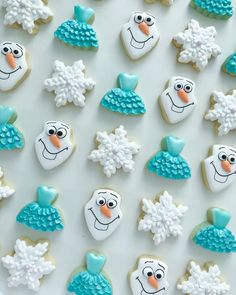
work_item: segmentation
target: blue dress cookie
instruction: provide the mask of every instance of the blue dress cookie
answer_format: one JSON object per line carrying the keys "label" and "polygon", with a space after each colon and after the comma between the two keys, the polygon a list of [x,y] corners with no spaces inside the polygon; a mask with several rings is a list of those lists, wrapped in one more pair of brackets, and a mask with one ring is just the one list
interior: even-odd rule
{"label": "blue dress cookie", "polygon": [[236,52],[232,54],[231,54],[225,61],[222,67],[223,71],[232,76],[236,76]]}

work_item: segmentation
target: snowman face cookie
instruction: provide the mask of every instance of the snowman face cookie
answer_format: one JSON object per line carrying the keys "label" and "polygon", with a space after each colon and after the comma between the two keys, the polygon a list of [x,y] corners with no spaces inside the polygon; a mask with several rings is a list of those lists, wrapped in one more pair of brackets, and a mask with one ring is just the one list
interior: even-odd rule
{"label": "snowman face cookie", "polygon": [[137,269],[130,274],[130,284],[133,295],[142,295],[155,294],[162,295],[167,294],[167,290],[169,285],[167,279],[167,275],[168,269],[167,265],[158,259],[154,259],[150,257],[141,257],[139,260]]}
{"label": "snowman face cookie", "polygon": [[194,90],[195,92],[195,83],[188,78],[180,77],[174,77],[169,80],[168,88],[161,94],[160,99],[160,103],[161,107],[164,117],[168,123],[174,124],[179,122],[185,119],[193,110],[196,105],[196,100]]}
{"label": "snowman face cookie", "polygon": [[156,45],[158,41],[160,36],[156,26],[156,18],[148,13],[142,12],[133,12],[130,18],[129,22],[124,25],[121,32],[121,37],[125,48],[130,58],[135,60],[140,58],[147,53]]}
{"label": "snowman face cookie", "polygon": [[99,189],[94,192],[92,197],[90,201],[86,204],[84,210],[85,218],[88,228],[94,239],[99,240],[103,240],[110,236],[118,227],[122,219],[122,214],[120,206],[121,202],[121,198],[119,194],[111,190],[107,189]]}
{"label": "snowman face cookie", "polygon": [[0,90],[5,91],[11,90],[13,88],[24,79],[27,74],[29,70],[29,66],[27,61],[25,48],[21,45],[17,43],[9,42],[3,42],[0,46]]}
{"label": "snowman face cookie", "polygon": [[35,145],[36,153],[40,163],[44,169],[49,170],[54,168],[61,164],[68,159],[71,154],[73,150],[73,145],[71,141],[71,134],[72,132],[70,127],[66,124],[61,122],[55,121],[49,121],[45,123],[43,132],[36,138]]}
{"label": "snowman face cookie", "polygon": [[204,180],[211,191],[217,192],[229,186],[232,182],[236,180],[236,149],[230,147],[225,145],[214,145],[212,149],[212,155],[203,161]]}

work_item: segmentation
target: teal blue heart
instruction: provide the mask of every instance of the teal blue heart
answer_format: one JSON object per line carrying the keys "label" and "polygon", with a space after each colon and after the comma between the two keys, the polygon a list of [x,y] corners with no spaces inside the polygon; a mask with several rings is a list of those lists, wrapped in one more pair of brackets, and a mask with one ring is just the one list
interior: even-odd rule
{"label": "teal blue heart", "polygon": [[180,139],[181,138],[170,136],[166,136],[168,137],[163,138],[161,145],[163,150],[168,151],[171,155],[176,156],[180,154],[183,149],[185,144],[184,140]]}
{"label": "teal blue heart", "polygon": [[224,229],[227,225],[229,222],[231,218],[231,214],[228,212],[222,209],[218,208],[212,208],[210,211],[212,215],[212,221],[215,226],[219,228]]}
{"label": "teal blue heart", "polygon": [[58,194],[58,193],[55,188],[51,187],[43,186],[39,186],[37,190],[37,200],[39,205],[43,207],[46,207],[50,205],[56,198]]}
{"label": "teal blue heart", "polygon": [[9,122],[13,116],[13,115],[15,112],[13,108],[6,106],[0,106],[0,124],[4,124]]}

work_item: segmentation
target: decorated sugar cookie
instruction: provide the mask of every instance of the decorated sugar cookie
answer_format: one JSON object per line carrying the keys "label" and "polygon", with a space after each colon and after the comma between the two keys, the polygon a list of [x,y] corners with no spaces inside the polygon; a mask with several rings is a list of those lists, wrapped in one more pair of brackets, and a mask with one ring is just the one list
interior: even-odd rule
{"label": "decorated sugar cookie", "polygon": [[14,248],[13,254],[7,255],[1,258],[2,263],[4,267],[8,270],[10,276],[8,278],[8,287],[17,287],[21,285],[24,285],[28,287],[28,289],[35,291],[39,291],[40,289],[42,279],[45,275],[49,275],[55,268],[54,264],[48,253],[49,249],[49,245],[48,241],[40,241],[34,242],[29,239],[17,239]]}
{"label": "decorated sugar cookie", "polygon": [[235,237],[229,229],[226,228],[231,218],[231,214],[228,212],[222,209],[214,207],[209,209],[207,213],[207,221],[201,224],[195,228],[191,236],[192,239],[195,244],[207,250],[220,253],[225,253],[236,252],[236,241]]}
{"label": "decorated sugar cookie", "polygon": [[12,108],[8,106],[0,106],[0,152],[1,150],[5,150],[22,149],[24,146],[24,141],[23,134],[13,125],[17,118],[17,114],[16,111]]}
{"label": "decorated sugar cookie", "polygon": [[195,107],[197,102],[195,95],[195,83],[191,80],[187,78],[181,77],[172,77],[169,81],[167,89],[162,93],[159,99],[160,104],[163,117],[168,123],[173,124],[177,123],[183,120],[188,116],[189,116]]}
{"label": "decorated sugar cookie", "polygon": [[54,168],[58,166],[67,160],[71,155],[73,151],[74,146],[71,140],[72,136],[72,131],[70,127],[66,124],[58,121],[49,121],[45,123],[43,132],[36,138],[35,145],[36,154],[40,163],[45,170],[49,170]]}
{"label": "decorated sugar cookie", "polygon": [[136,75],[132,75],[121,73],[118,77],[118,82],[119,88],[114,88],[105,94],[101,101],[101,105],[105,108],[114,112],[117,112],[121,114],[128,115],[140,115],[145,113],[146,109],[141,97],[134,91],[138,83],[138,79]]}
{"label": "decorated sugar cookie", "polygon": [[4,175],[1,166],[0,169],[0,201],[7,198],[11,197],[13,194],[14,196],[15,190],[6,185],[4,179],[3,180]]}
{"label": "decorated sugar cookie", "polygon": [[137,143],[129,141],[127,137],[127,132],[122,125],[114,130],[114,132],[109,134],[105,131],[101,132],[97,132],[96,138],[98,145],[97,149],[93,150],[88,157],[88,159],[94,162],[99,162],[102,167],[103,165],[103,172],[108,178],[115,174],[117,170],[122,168],[124,172],[128,173],[133,171],[135,163],[132,156],[138,154],[140,147]]}
{"label": "decorated sugar cookie", "polygon": [[138,260],[137,264],[133,270],[129,274],[129,279],[132,292],[133,295],[141,295],[154,294],[167,295],[169,284],[167,280],[168,269],[167,265],[163,262],[157,257],[147,255],[145,256],[141,256]]}
{"label": "decorated sugar cookie", "polygon": [[72,276],[69,281],[67,288],[68,291],[77,295],[111,295],[113,294],[111,282],[107,276],[103,271],[104,265],[106,261],[106,257],[99,253],[94,251],[86,252],[86,265],[80,268],[73,272]]}
{"label": "decorated sugar cookie", "polygon": [[95,14],[93,8],[87,8],[78,5],[74,7],[74,18],[76,19],[66,21],[58,27],[54,34],[55,37],[64,43],[75,47],[87,49],[98,49],[98,42],[96,34],[92,26],[88,23],[93,23],[94,18]]}
{"label": "decorated sugar cookie", "polygon": [[190,168],[188,164],[185,160],[180,154],[184,147],[185,143],[182,139],[175,137],[171,136],[167,136],[162,139],[161,144],[161,150],[149,161],[147,165],[147,169],[151,172],[155,173],[160,176],[171,179],[186,179],[191,177],[191,172]]}
{"label": "decorated sugar cookie", "polygon": [[84,107],[85,105],[85,98],[84,94],[89,90],[93,89],[96,83],[90,78],[85,78],[85,67],[83,61],[81,60],[76,61],[72,66],[66,66],[63,62],[56,60],[54,64],[52,77],[45,80],[44,84],[45,88],[49,91],[54,91],[56,95],[55,100],[57,107],[65,106],[69,103],[74,103],[75,106]]}
{"label": "decorated sugar cookie", "polygon": [[181,222],[185,214],[188,209],[188,207],[182,205],[178,205],[173,202],[173,198],[166,190],[164,193],[157,197],[155,201],[144,199],[142,201],[142,214],[138,226],[138,231],[151,232],[153,235],[153,241],[156,246],[165,241],[168,237],[172,236],[177,237],[181,235],[183,229],[181,225]]}
{"label": "decorated sugar cookie", "polygon": [[156,18],[152,15],[148,13],[144,12],[133,12],[130,18],[128,23],[122,26],[121,36],[123,44],[130,58],[134,60],[138,59],[147,54],[150,50],[154,48],[158,41],[160,37],[160,35],[157,29],[156,22]]}
{"label": "decorated sugar cookie", "polygon": [[230,75],[231,76],[235,77],[236,75],[236,52],[232,54],[228,57],[227,58],[224,63],[222,67],[223,71]]}
{"label": "decorated sugar cookie", "polygon": [[191,0],[190,5],[192,7],[202,14],[211,18],[222,19],[229,19],[233,14],[233,9],[232,0],[213,0],[215,1],[209,0]]}
{"label": "decorated sugar cookie", "polygon": [[121,196],[113,190],[108,189],[100,189],[95,191],[92,196],[90,200],[85,206],[84,210],[85,218],[88,228],[94,239],[99,240],[103,240],[110,236],[117,228],[119,226],[123,216],[120,208],[121,202]]}
{"label": "decorated sugar cookie", "polygon": [[37,190],[37,201],[27,204],[19,213],[16,218],[17,222],[22,224],[32,229],[40,231],[48,232],[61,231],[64,227],[64,223],[59,210],[55,207],[53,205],[58,195],[57,191],[52,187],[43,186],[39,186]]}
{"label": "decorated sugar cookie", "polygon": [[[169,6],[173,4],[174,0],[160,0],[161,3],[165,5]],[[145,0],[145,2],[150,3],[154,3],[158,1],[159,0]]]}
{"label": "decorated sugar cookie", "polygon": [[2,6],[6,8],[6,13],[4,19],[4,24],[16,28],[22,27],[21,28],[26,31],[30,34],[34,34],[38,32],[40,24],[49,22],[52,20],[53,14],[51,10],[46,5],[48,1],[46,0],[2,0]]}
{"label": "decorated sugar cookie", "polygon": [[186,273],[183,277],[179,279],[177,286],[178,290],[180,290],[182,294],[189,295],[212,295],[210,294],[224,295],[230,291],[230,286],[224,280],[221,275],[221,272],[218,265],[212,262],[205,263],[202,267],[196,262],[192,260],[188,264]]}
{"label": "decorated sugar cookie", "polygon": [[0,90],[4,91],[8,91],[14,88],[20,84],[26,77],[30,73],[30,68],[28,60],[27,53],[24,47],[20,44],[8,41],[4,41],[6,42],[1,43],[0,48],[1,52],[0,53]]}
{"label": "decorated sugar cookie", "polygon": [[225,145],[213,145],[210,151],[210,156],[204,160],[202,162],[203,179],[207,187],[213,192],[217,192],[222,190],[229,186],[233,182],[236,180],[236,149]]}
{"label": "decorated sugar cookie", "polygon": [[180,48],[180,52],[178,58],[178,62],[183,63],[191,63],[195,69],[202,71],[207,65],[208,61],[211,57],[216,57],[221,54],[221,50],[219,46],[215,42],[215,38],[217,34],[216,30],[214,26],[206,27],[207,28],[200,27],[200,24],[196,20],[192,19],[188,24],[187,28],[183,32],[179,33],[174,36],[173,41],[174,45],[178,48]]}
{"label": "decorated sugar cookie", "polygon": [[205,117],[205,119],[215,122],[218,127],[218,135],[221,136],[226,134],[231,130],[235,130],[236,128],[236,90],[233,90],[232,92],[225,95],[224,93],[215,91],[212,96],[212,101],[211,108],[207,113]]}

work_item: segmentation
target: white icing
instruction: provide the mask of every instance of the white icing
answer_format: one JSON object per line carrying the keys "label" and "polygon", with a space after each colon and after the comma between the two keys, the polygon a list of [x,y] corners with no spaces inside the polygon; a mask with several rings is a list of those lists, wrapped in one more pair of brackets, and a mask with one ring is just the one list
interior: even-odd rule
{"label": "white icing", "polygon": [[177,45],[182,47],[178,59],[179,63],[193,63],[198,70],[202,70],[206,67],[208,63],[208,59],[212,57],[216,57],[221,54],[221,50],[219,46],[215,44],[215,38],[217,34],[215,27],[213,26],[202,28],[197,21],[192,19],[188,24],[187,30],[186,28],[183,33],[179,33],[173,38]]}
{"label": "white icing", "polygon": [[[141,257],[138,262],[138,266],[136,270],[133,271],[130,275],[130,284],[133,295],[146,295],[155,294],[162,295],[167,294],[167,289],[168,291],[169,284],[167,280],[168,268],[166,264],[156,258],[156,259],[149,257]],[[156,286],[150,285],[150,275],[155,283],[156,281]]]}
{"label": "white icing", "polygon": [[[6,41],[0,44],[0,90],[5,91],[11,90],[14,87],[22,80],[23,80],[27,73],[29,69],[29,64],[28,66],[26,55],[26,51],[24,47],[20,44],[11,42],[10,41]],[[13,60],[14,66],[10,64],[9,57],[10,55],[10,60]]]}
{"label": "white icing", "polygon": [[[169,5],[168,6],[172,5],[174,1],[172,0],[160,0],[161,3],[165,5]],[[144,0],[148,3],[153,3],[157,1],[158,0]]]}
{"label": "white icing", "polygon": [[135,60],[138,59],[147,53],[153,48],[154,48],[158,41],[160,36],[156,26],[156,21],[155,17],[147,13],[143,12],[133,12],[128,23],[122,26],[121,36],[124,46],[130,58]]}
{"label": "white icing", "polygon": [[[35,145],[36,154],[40,163],[44,169],[49,170],[54,168],[58,166],[64,162],[69,158],[73,151],[73,144],[71,141],[71,133],[72,133],[71,129],[67,124],[57,121],[49,121],[45,123],[43,132],[36,138]],[[59,145],[55,144],[56,141]],[[55,138],[55,141],[52,139]]]}
{"label": "white icing", "polygon": [[215,91],[213,94],[214,104],[214,108],[208,111],[205,117],[205,119],[212,121],[216,121],[219,123],[218,134],[220,136],[227,134],[230,130],[232,130],[236,129],[236,90],[233,90],[232,94],[225,95],[224,93]]}
{"label": "white icing", "polygon": [[92,90],[96,83],[90,78],[85,78],[85,67],[82,60],[77,61],[71,66],[66,66],[63,62],[56,60],[54,63],[52,78],[46,79],[44,83],[45,87],[48,91],[54,91],[56,95],[55,100],[57,107],[64,106],[68,103],[73,102],[75,106],[84,107],[85,105],[85,98],[84,94],[85,94],[87,90]]}
{"label": "white icing", "polygon": [[158,201],[154,201],[145,199],[142,200],[143,206],[142,204],[142,209],[144,214],[142,218],[139,222],[138,229],[140,231],[151,232],[153,235],[153,240],[155,245],[159,245],[160,243],[165,241],[168,237],[172,236],[176,237],[182,234],[183,229],[181,225],[182,218],[183,218],[185,213],[188,209],[188,207],[181,205],[177,205],[173,202],[173,198],[166,190],[158,199]]}
{"label": "white icing", "polygon": [[37,292],[40,288],[40,281],[44,275],[49,275],[55,268],[55,267],[50,260],[48,260],[44,257],[48,250],[49,244],[46,242],[42,243],[38,243],[33,246],[28,244],[23,240],[17,239],[14,248],[14,255],[7,255],[1,258],[3,266],[7,269],[10,275],[8,278],[8,287],[16,287],[20,285],[26,285],[30,289]]}
{"label": "white icing", "polygon": [[122,125],[115,129],[113,133],[108,134],[107,132],[97,132],[96,140],[99,144],[97,149],[93,150],[88,157],[88,159],[94,162],[99,162],[103,167],[103,171],[106,176],[109,177],[116,173],[117,169],[122,168],[124,172],[130,172],[134,170],[134,164],[133,155],[136,155],[140,151],[140,146],[134,142],[130,142],[127,137],[127,132]]}
{"label": "white icing", "polygon": [[[217,192],[222,190],[229,186],[232,182],[236,180],[236,149],[225,145],[213,145],[212,155],[205,159],[203,163],[204,167],[205,177],[210,190],[213,192]],[[225,161],[230,170],[225,171],[223,162]]]}
{"label": "white icing", "polygon": [[2,170],[0,166],[0,202],[3,199],[10,197],[15,193],[15,190],[7,186],[5,186],[4,187],[3,182],[2,180],[4,175]]}
{"label": "white icing", "polygon": [[42,0],[2,0],[2,6],[6,8],[6,13],[4,19],[4,25],[12,25],[17,24],[22,26],[23,30],[27,31],[29,34],[33,34],[37,29],[36,22],[41,21],[41,20],[45,22],[49,20],[53,15],[50,9],[46,6]]}
{"label": "white icing", "polygon": [[[197,102],[195,96],[195,83],[191,80],[187,78],[181,77],[172,77],[169,81],[168,88],[161,94],[160,99],[161,107],[165,114],[169,123],[174,124],[179,122],[185,119],[192,112],[195,107]],[[183,94],[185,99],[181,98]]]}
{"label": "white icing", "polygon": [[89,230],[94,239],[99,240],[103,240],[109,237],[117,228],[120,224],[122,219],[122,214],[120,206],[121,202],[121,198],[119,194],[114,191],[107,189],[99,189],[94,192],[92,197],[89,202],[85,206],[84,213],[86,222]]}
{"label": "white icing", "polygon": [[207,266],[202,269],[195,261],[191,261],[188,266],[188,270],[187,277],[183,277],[177,287],[183,294],[194,295],[222,295],[228,293],[230,290],[230,286],[223,281],[221,277],[221,272],[217,264]]}

